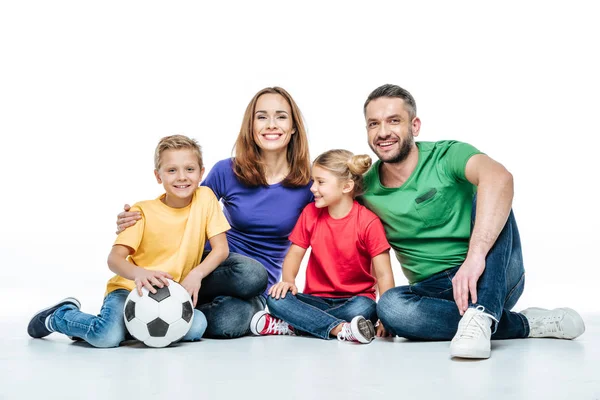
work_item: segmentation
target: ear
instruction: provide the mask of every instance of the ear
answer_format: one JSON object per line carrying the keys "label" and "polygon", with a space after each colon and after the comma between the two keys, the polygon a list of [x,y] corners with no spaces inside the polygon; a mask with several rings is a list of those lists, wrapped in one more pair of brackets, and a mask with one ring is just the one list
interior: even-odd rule
{"label": "ear", "polygon": [[351,193],[354,189],[354,181],[352,180],[347,180],[344,184],[342,188],[342,192],[345,193]]}
{"label": "ear", "polygon": [[291,133],[292,135],[296,133],[296,128],[294,127],[291,131]]}
{"label": "ear", "polygon": [[162,184],[162,181],[159,174],[158,170],[155,169],[154,172],[157,182],[157,183]]}
{"label": "ear", "polygon": [[415,137],[419,135],[419,134],[421,123],[420,119],[418,117],[414,117],[411,124],[412,125],[413,135]]}
{"label": "ear", "polygon": [[200,182],[202,182],[203,176],[205,172],[205,168],[203,167],[202,166],[200,173]]}

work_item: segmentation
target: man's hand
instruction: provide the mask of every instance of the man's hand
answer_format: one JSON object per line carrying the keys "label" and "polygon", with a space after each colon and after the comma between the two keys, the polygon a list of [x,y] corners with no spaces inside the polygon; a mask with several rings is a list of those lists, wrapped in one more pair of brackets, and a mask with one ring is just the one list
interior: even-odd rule
{"label": "man's hand", "polygon": [[469,257],[468,255],[464,262],[457,272],[452,280],[454,298],[461,316],[465,313],[468,308],[469,302],[469,294],[472,303],[477,303],[477,284],[480,277],[485,269],[485,257]]}
{"label": "man's hand", "polygon": [[131,208],[128,204],[124,204],[124,212],[118,213],[117,225],[117,229],[116,234],[119,234],[127,228],[134,225],[137,221],[141,219],[141,214],[138,212],[128,212]]}
{"label": "man's hand", "polygon": [[267,294],[276,299],[285,298],[286,292],[291,291],[294,296],[299,292],[295,284],[296,283],[284,282],[283,281],[273,285],[269,290]]}

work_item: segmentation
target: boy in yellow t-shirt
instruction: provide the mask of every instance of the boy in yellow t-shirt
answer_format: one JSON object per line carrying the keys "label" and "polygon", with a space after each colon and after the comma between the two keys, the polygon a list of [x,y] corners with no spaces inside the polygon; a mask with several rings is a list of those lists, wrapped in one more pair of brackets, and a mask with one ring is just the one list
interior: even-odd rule
{"label": "boy in yellow t-shirt", "polygon": [[[202,280],[227,258],[229,251],[225,233],[230,227],[213,192],[207,187],[198,187],[204,171],[200,147],[195,140],[179,135],[162,138],[155,151],[155,175],[158,183],[163,185],[166,193],[154,200],[145,201],[135,204],[132,208],[141,213],[142,219],[133,227],[122,232],[117,238],[108,257],[108,267],[117,274],[109,280],[103,305],[98,316],[87,314],[80,311],[80,302],[74,298],[67,298],[35,314],[27,326],[30,337],[41,338],[55,332],[82,339],[95,347],[115,347],[125,340],[126,332],[123,316],[123,310],[126,299],[131,290],[137,290],[140,294],[143,286],[153,293],[157,291],[153,286],[162,287],[168,284],[167,278],[178,282],[189,292],[195,308]],[[195,309],[192,327],[182,340],[195,341],[201,338],[207,326],[206,318],[202,312]],[[202,261],[202,257],[206,239],[210,242],[212,250]]]}

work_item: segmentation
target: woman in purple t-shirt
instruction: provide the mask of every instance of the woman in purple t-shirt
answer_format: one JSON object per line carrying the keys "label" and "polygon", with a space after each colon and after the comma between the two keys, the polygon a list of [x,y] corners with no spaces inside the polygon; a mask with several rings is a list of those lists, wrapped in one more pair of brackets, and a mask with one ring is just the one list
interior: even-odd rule
{"label": "woman in purple t-shirt", "polygon": [[[204,336],[215,338],[233,338],[248,334],[252,316],[265,307],[265,291],[280,279],[283,260],[290,245],[288,237],[304,207],[314,199],[310,189],[310,161],[306,131],[299,108],[287,91],[278,87],[262,89],[253,97],[247,107],[235,146],[235,157],[217,162],[201,185],[210,187],[223,204],[223,210],[232,228],[226,233],[231,253],[227,259],[209,275],[202,280],[197,308],[207,316],[208,326]],[[119,215],[117,223],[119,231],[133,225],[139,217],[136,213],[123,212]]]}

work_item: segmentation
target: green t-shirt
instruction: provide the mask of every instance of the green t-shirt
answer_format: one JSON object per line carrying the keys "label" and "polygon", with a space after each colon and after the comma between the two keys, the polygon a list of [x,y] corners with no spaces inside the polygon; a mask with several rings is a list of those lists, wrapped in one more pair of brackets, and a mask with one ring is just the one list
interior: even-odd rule
{"label": "green t-shirt", "polygon": [[466,257],[470,238],[472,202],[476,187],[465,178],[465,167],[469,158],[481,152],[471,145],[455,141],[440,141],[438,142],[417,142],[419,158],[416,168],[406,182],[400,188],[387,188],[381,185],[379,171],[381,162],[377,161],[365,175],[366,193],[360,197],[364,205],[377,214],[383,223],[388,241],[394,250],[404,272],[410,283],[415,283],[447,269],[461,265]]}

